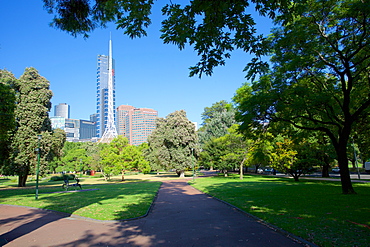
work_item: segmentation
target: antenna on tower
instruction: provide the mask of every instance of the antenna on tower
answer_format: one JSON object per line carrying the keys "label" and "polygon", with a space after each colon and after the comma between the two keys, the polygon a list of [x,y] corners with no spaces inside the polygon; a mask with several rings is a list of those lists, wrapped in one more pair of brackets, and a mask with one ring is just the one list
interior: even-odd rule
{"label": "antenna on tower", "polygon": [[113,81],[114,75],[113,62],[112,47],[111,32],[110,34],[109,46],[108,67],[108,107],[107,124],[103,135],[101,139],[100,138],[100,142],[104,143],[108,143],[112,141],[114,138],[118,136],[115,124],[114,113],[114,103],[113,94],[114,88]]}

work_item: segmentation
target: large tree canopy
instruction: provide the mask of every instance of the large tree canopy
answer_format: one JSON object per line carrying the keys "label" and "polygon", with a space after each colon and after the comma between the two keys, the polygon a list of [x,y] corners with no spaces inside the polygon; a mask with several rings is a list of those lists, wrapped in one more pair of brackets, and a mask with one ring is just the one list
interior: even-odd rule
{"label": "large tree canopy", "polygon": [[[200,57],[200,61],[195,66],[191,67],[191,75],[211,75],[214,68],[225,63],[225,59],[229,58],[231,52],[236,48],[256,54],[258,58],[261,54],[263,36],[257,35],[252,13],[256,11],[263,15],[274,16],[274,11],[285,8],[290,1],[282,0],[226,0],[222,1],[208,0],[194,0],[177,3],[170,2],[162,7],[162,14],[167,17],[162,23],[162,38],[165,43],[172,43],[183,49],[187,43],[193,47]],[[51,25],[75,36],[80,35],[87,37],[95,28],[103,27],[112,22],[116,24],[117,29],[122,29],[130,38],[146,36],[146,29],[151,23],[150,15],[154,0],[128,0],[124,1],[116,0],[43,0],[46,10],[54,16]]]}
{"label": "large tree canopy", "polygon": [[232,125],[236,123],[235,118],[235,110],[233,109],[228,111],[215,112],[212,117],[198,132],[199,140],[201,144],[202,145],[209,141],[213,138],[217,138],[225,135],[229,133],[228,130]]}
{"label": "large tree canopy", "polygon": [[50,158],[49,153],[52,146],[51,129],[51,125],[48,113],[51,107],[50,100],[52,96],[52,92],[49,88],[49,82],[44,77],[40,76],[37,70],[33,68],[27,68],[23,74],[16,83],[16,94],[17,94],[15,111],[16,127],[11,137],[11,164],[7,165],[6,169],[8,174],[15,174],[19,176],[18,186],[23,187],[26,185],[27,176],[33,171],[36,165],[36,154],[35,150],[38,146],[38,135],[42,135],[41,146],[41,171],[46,165],[46,161]]}
{"label": "large tree canopy", "polygon": [[4,167],[9,155],[9,135],[11,131],[15,128],[15,119],[14,115],[15,105],[15,92],[14,88],[15,88],[16,79],[13,74],[8,71],[4,70],[0,70],[0,169]]}
{"label": "large tree canopy", "polygon": [[155,170],[164,169],[175,169],[179,176],[183,177],[185,169],[190,168],[195,165],[195,156],[197,156],[199,147],[197,146],[198,140],[194,124],[187,119],[185,111],[182,110],[169,114],[165,119],[159,118],[156,123],[156,128],[148,138],[148,145],[147,158],[151,163],[152,168]]}
{"label": "large tree canopy", "polygon": [[245,85],[239,89],[235,98],[239,111],[239,120],[243,121],[243,126],[246,130],[251,123],[261,123],[261,121],[282,121],[301,129],[312,131],[319,131],[329,137],[335,149],[340,169],[343,193],[354,193],[349,174],[347,154],[347,145],[355,123],[364,115],[369,114],[370,98],[370,34],[369,30],[370,22],[370,6],[367,1],[354,0],[340,1],[331,0],[327,1],[308,0],[303,2],[294,2],[289,9],[289,15],[281,14],[276,19],[277,28],[273,31],[269,42],[273,56],[271,60],[272,69],[251,86]]}

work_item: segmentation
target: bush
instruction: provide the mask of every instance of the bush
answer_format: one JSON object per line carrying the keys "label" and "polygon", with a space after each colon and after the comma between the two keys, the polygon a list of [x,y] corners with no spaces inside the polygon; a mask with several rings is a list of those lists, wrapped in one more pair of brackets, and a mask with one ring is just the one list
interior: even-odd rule
{"label": "bush", "polygon": [[95,173],[93,177],[96,178],[102,178],[105,176],[101,173]]}
{"label": "bush", "polygon": [[50,178],[50,181],[64,181],[66,177],[67,178],[69,179],[67,180],[73,180],[75,179],[75,175],[73,174],[63,174],[65,175],[53,176]]}

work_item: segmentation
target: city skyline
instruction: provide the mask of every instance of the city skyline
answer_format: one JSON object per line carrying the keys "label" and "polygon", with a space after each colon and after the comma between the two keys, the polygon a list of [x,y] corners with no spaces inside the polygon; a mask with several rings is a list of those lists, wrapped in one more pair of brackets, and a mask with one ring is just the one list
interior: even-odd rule
{"label": "city skyline", "polygon": [[[201,115],[205,107],[210,107],[213,103],[223,100],[231,101],[236,91],[245,81],[243,69],[251,57],[243,51],[236,51],[232,53],[232,58],[226,61],[226,65],[215,69],[213,76],[200,79],[196,77],[188,78],[189,67],[194,65],[200,60],[191,47],[187,46],[181,52],[175,45],[166,45],[159,39],[162,16],[160,2],[154,5],[152,17],[152,24],[148,29],[148,37],[137,39],[131,39],[124,35],[122,30],[115,30],[115,24],[110,24],[107,29],[96,29],[87,40],[82,37],[73,37],[64,32],[49,27],[52,17],[43,8],[42,1],[19,0],[5,2],[0,10],[2,36],[0,40],[0,69],[6,69],[10,71],[18,78],[22,75],[26,67],[34,67],[50,82],[53,95],[50,116],[54,116],[54,106],[66,101],[71,107],[71,119],[89,119],[90,115],[96,113],[96,54],[106,54],[108,41],[111,32],[115,45],[116,105],[133,105],[139,108],[148,108],[157,109],[159,117],[164,117],[177,110],[185,110],[190,121],[201,124]],[[270,29],[271,23],[260,17],[256,16],[257,20],[261,20],[257,26],[265,33]]]}

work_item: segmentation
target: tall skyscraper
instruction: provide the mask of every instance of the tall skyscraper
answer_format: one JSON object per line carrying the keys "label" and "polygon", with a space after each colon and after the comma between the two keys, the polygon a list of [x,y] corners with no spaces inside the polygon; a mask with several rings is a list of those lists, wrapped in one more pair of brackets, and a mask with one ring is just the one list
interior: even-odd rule
{"label": "tall skyscraper", "polygon": [[126,136],[129,141],[130,145],[139,145],[142,143],[147,141],[147,137],[152,133],[156,126],[155,123],[156,119],[158,116],[158,112],[155,110],[147,108],[136,108],[132,106],[126,105],[122,105],[117,108],[117,120],[118,134]]}
{"label": "tall skyscraper", "polygon": [[108,142],[112,139],[117,136],[117,133],[115,123],[115,83],[114,66],[114,62],[112,54],[112,41],[110,38],[109,45],[109,56],[103,55],[98,55],[97,74],[97,119],[97,137],[101,138],[101,142]]}
{"label": "tall skyscraper", "polygon": [[70,118],[70,106],[68,104],[64,103],[59,103],[59,104],[55,106],[54,111],[54,115],[55,117],[59,117],[66,118],[66,119]]}

